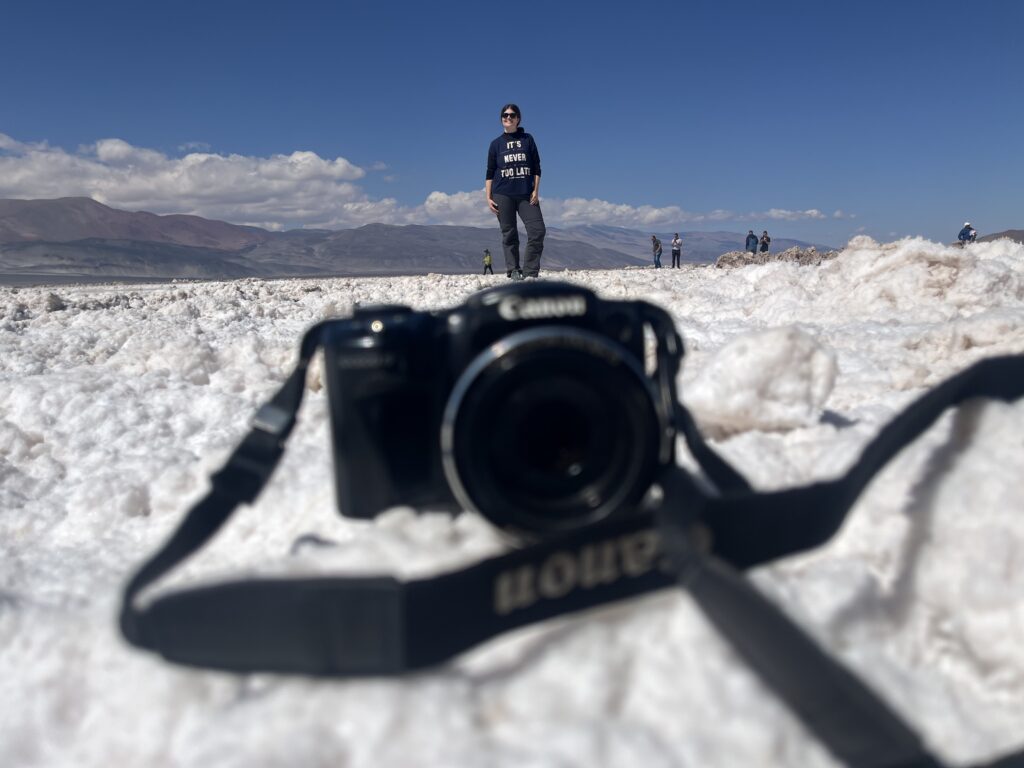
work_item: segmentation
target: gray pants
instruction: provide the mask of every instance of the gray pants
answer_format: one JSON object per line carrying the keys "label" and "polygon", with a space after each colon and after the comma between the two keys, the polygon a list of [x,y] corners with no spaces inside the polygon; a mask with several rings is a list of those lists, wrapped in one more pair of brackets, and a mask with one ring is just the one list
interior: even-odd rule
{"label": "gray pants", "polygon": [[[507,273],[520,268],[525,276],[535,276],[539,273],[546,229],[539,205],[531,205],[528,197],[511,197],[499,194],[492,194],[498,208],[498,215]],[[527,243],[524,263],[520,264],[520,242],[516,215],[523,221],[527,234]]]}

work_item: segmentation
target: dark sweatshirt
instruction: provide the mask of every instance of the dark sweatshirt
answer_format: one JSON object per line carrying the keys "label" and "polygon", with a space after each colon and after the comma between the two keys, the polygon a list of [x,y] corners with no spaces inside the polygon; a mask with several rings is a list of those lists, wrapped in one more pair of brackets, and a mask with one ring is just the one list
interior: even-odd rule
{"label": "dark sweatshirt", "polygon": [[529,197],[533,191],[533,177],[541,175],[540,159],[536,145],[531,135],[518,128],[514,133],[504,133],[490,143],[488,155],[486,179],[492,181],[491,193],[517,197]]}

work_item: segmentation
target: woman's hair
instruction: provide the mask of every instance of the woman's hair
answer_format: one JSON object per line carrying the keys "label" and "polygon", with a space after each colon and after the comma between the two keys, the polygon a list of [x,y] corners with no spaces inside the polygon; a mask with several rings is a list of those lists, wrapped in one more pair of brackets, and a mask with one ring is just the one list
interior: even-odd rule
{"label": "woman's hair", "polygon": [[500,109],[499,118],[501,114],[509,110],[514,112],[521,120],[521,112],[519,108],[516,104],[512,103],[507,103]]}

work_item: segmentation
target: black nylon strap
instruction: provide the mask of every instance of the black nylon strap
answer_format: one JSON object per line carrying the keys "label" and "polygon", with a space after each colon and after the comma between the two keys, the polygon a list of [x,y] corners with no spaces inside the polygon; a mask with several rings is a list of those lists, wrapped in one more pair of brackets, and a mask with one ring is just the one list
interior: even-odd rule
{"label": "black nylon strap", "polygon": [[682,433],[689,451],[697,461],[706,476],[719,492],[748,492],[752,490],[747,480],[736,470],[718,455],[703,439],[692,416],[676,396],[676,379],[683,354],[684,345],[671,317],[663,308],[648,304],[643,308],[645,320],[650,323],[656,335],[661,341],[658,350],[658,365],[659,391],[666,400],[661,405],[664,412],[673,416],[676,430]]}
{"label": "black nylon strap", "polygon": [[751,494],[734,493],[710,500],[706,522],[713,534],[716,554],[739,568],[745,568],[820,546],[838,531],[859,495],[879,470],[904,447],[915,440],[949,408],[978,397],[1012,401],[1024,395],[1024,356],[1004,356],[983,360],[940,384],[915,401],[886,425],[864,449],[855,464],[840,478],[782,491]]}
{"label": "black nylon strap", "polygon": [[[713,624],[760,678],[789,706],[811,732],[843,763],[857,768],[922,767],[942,765],[924,747],[917,735],[876,695],[822,649],[736,570],[820,545],[837,532],[855,500],[871,479],[897,452],[924,432],[948,407],[978,396],[1011,401],[1024,395],[1024,356],[986,359],[933,389],[892,420],[867,446],[854,466],[841,479],[771,494],[742,494],[708,499],[700,521],[710,529],[716,556],[703,554],[694,543],[693,526],[666,505],[657,516],[663,544],[680,581]],[[1024,751],[991,764],[1003,768],[1024,764]]]}
{"label": "black nylon strap", "polygon": [[392,673],[403,669],[404,645],[402,593],[396,580],[388,578],[352,578],[348,579],[259,579],[215,584],[164,595],[142,610],[138,618],[144,644],[169,660],[184,664],[241,672],[258,670],[315,675],[376,675]]}
{"label": "black nylon strap", "polygon": [[744,477],[716,453],[703,439],[692,416],[686,408],[677,401],[675,405],[676,424],[683,434],[689,450],[708,477],[721,492],[744,493],[752,493],[752,488]]}
{"label": "black nylon strap", "polygon": [[1024,750],[1019,752],[1010,754],[995,759],[992,763],[978,764],[978,768],[1024,768]]}
{"label": "black nylon strap", "polygon": [[859,768],[924,767],[940,765],[926,751],[919,737],[879,698],[820,647],[730,564],[702,552],[693,542],[693,530],[666,509],[657,515],[663,543],[683,588],[688,591],[710,621],[770,689],[796,714],[803,724],[844,764]]}
{"label": "black nylon strap", "polygon": [[272,399],[257,412],[253,428],[233,452],[223,467],[211,477],[211,492],[191,509],[178,528],[169,539],[134,575],[125,589],[119,621],[124,637],[134,644],[148,647],[140,622],[140,615],[134,603],[139,592],[196,551],[218,531],[240,502],[250,502],[256,498],[275,469],[284,449],[284,444],[294,426],[304,391],[306,374],[311,357],[318,347],[323,324],[317,324],[305,334],[300,346],[300,355],[295,369]]}
{"label": "black nylon strap", "polygon": [[389,577],[281,579],[259,579],[210,585],[161,595],[144,608],[133,610],[135,633],[128,639],[178,663],[236,671],[260,670],[317,675],[359,676],[396,674],[438,664],[488,639],[517,627],[670,586],[675,578],[665,567],[651,515],[637,515],[593,526],[432,578],[403,582]]}
{"label": "black nylon strap", "polygon": [[[173,537],[135,574],[125,591],[120,623],[126,639],[181,663],[238,671],[266,670],[317,675],[393,674],[442,662],[484,640],[512,628],[661,588],[679,579],[746,660],[768,682],[837,756],[856,766],[937,766],[912,731],[734,571],[819,545],[835,534],[861,490],[895,453],[921,433],[949,406],[978,395],[1010,400],[1024,394],[1024,356],[990,359],[970,368],[919,399],[881,431],[844,478],[769,495],[750,493],[745,479],[705,444],[688,413],[677,403],[677,425],[704,471],[726,495],[709,499],[679,467],[667,469],[657,529],[649,511],[595,525],[435,578],[403,583],[388,577],[243,581],[168,593],[139,610],[134,603],[139,592],[205,543],[240,504],[258,496],[280,458],[301,402],[308,362],[319,342],[321,325],[306,334],[296,370],[257,416],[253,429],[213,479],[211,492],[191,510]],[[710,530],[711,555],[693,544],[693,530]],[[1023,764],[1024,751],[991,764],[1003,768]],[[816,671],[814,681],[801,672],[801,664]],[[665,540],[671,564],[661,557]]]}
{"label": "black nylon strap", "polygon": [[795,713],[808,729],[844,764],[858,768],[921,767],[938,766],[937,761],[926,750],[917,734],[892,710],[854,675],[824,652],[809,636],[759,593],[748,580],[723,561],[709,558],[688,584],[687,589],[712,623],[746,662]]}

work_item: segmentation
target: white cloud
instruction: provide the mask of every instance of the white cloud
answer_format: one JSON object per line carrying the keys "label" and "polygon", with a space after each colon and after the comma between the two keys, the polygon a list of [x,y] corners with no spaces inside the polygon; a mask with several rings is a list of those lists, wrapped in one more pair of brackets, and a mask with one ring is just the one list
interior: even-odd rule
{"label": "white cloud", "polygon": [[792,221],[827,218],[821,211],[814,209],[795,211],[774,208],[767,211],[738,213],[730,210],[718,209],[707,212],[693,212],[676,207],[633,206],[612,203],[597,199],[570,198],[566,200],[545,201],[545,219],[564,226],[576,224],[606,224],[623,227],[644,229],[685,224],[698,224],[714,222],[776,220]]}
{"label": "white cloud", "polygon": [[0,150],[11,152],[21,152],[28,149],[28,145],[18,142],[11,137],[4,134],[0,133]]}
{"label": "white cloud", "polygon": [[790,221],[795,221],[807,219],[823,219],[827,218],[822,212],[816,209],[811,209],[800,211],[773,208],[763,212],[747,214],[749,218],[757,220],[760,219]]}
{"label": "white cloud", "polygon": [[178,150],[182,152],[206,152],[210,151],[211,147],[208,143],[194,141],[192,142],[186,142],[178,146]]}
{"label": "white cloud", "polygon": [[652,206],[633,206],[605,201],[598,199],[571,198],[564,200],[553,200],[545,201],[545,218],[565,227],[577,224],[605,224],[617,226],[646,228],[670,225],[674,222],[692,220],[693,215],[675,206],[659,208]]}
{"label": "white cloud", "polygon": [[[176,158],[156,150],[135,146],[119,138],[107,138],[71,151],[44,143],[23,143],[0,132],[0,198],[46,198],[85,196],[116,208],[166,213],[185,213],[276,230],[295,227],[344,228],[374,222],[396,224],[429,223],[491,227],[496,220],[485,204],[483,189],[450,193],[435,190],[418,206],[403,205],[393,198],[371,199],[358,183],[368,172],[343,157],[325,158],[307,150],[264,157],[211,153],[203,143],[191,142],[180,147],[188,153]],[[775,208],[753,214],[720,209],[695,213],[676,206],[637,206],[588,198],[542,199],[545,219],[550,225],[601,224],[647,229],[713,222],[775,220],[791,221],[828,218],[817,209],[796,211]],[[395,178],[394,168],[377,161],[368,168],[373,172],[393,171],[383,180]],[[840,210],[833,217],[847,217]]]}
{"label": "white cloud", "polygon": [[[492,226],[497,219],[487,206],[483,188],[473,192],[460,192],[449,194],[438,191],[431,192],[422,206],[423,215],[432,223],[471,226]],[[545,205],[545,219],[547,214]]]}
{"label": "white cloud", "polygon": [[397,207],[394,200],[369,201],[355,182],[365,176],[365,171],[342,157],[331,159],[304,150],[265,158],[192,151],[181,157],[171,157],[159,151],[134,146],[118,138],[103,139],[72,152],[43,143],[27,144],[0,133],[0,198],[44,198],[86,196],[117,208],[165,213],[188,213],[240,223],[255,224],[275,229],[327,223],[333,226],[352,226],[393,216]]}

